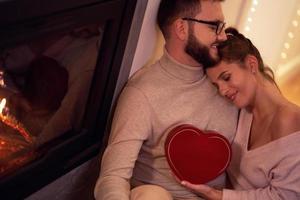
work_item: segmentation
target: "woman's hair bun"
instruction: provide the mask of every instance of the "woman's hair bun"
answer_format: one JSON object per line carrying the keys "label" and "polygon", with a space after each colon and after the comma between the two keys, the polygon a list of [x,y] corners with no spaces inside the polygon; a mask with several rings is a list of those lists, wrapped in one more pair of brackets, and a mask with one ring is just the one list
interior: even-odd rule
{"label": "woman's hair bun", "polygon": [[237,29],[232,27],[228,27],[225,31],[225,32],[227,35],[238,36],[240,34]]}

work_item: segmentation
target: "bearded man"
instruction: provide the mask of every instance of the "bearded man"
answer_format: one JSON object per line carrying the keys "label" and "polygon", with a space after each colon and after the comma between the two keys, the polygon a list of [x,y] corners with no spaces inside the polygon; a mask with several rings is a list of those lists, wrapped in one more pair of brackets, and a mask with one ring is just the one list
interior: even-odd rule
{"label": "bearded man", "polygon": [[[142,68],[135,73],[128,82],[122,92],[115,111],[108,145],[102,158],[101,172],[95,188],[95,198],[99,200],[151,200],[155,199],[164,200],[176,199],[181,200],[198,200],[202,198],[181,186],[171,173],[164,151],[164,145],[167,134],[172,127],[181,124],[191,124],[197,128],[214,130],[219,132],[232,141],[236,128],[237,110],[218,95],[217,91],[207,78],[202,67],[216,64],[219,60],[217,48],[219,42],[226,40],[224,17],[222,12],[220,0],[162,0],[158,12],[157,21],[165,39],[165,46],[164,55],[153,65]],[[215,187],[225,187],[225,175],[223,174],[208,184]]]}

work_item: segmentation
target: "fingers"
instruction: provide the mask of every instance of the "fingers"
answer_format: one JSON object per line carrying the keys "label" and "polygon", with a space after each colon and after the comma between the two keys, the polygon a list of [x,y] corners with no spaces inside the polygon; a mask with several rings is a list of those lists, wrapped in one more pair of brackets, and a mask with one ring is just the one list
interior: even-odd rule
{"label": "fingers", "polygon": [[212,191],[212,188],[206,185],[198,184],[198,185],[190,183],[191,182],[186,181],[182,181],[181,184],[190,189],[194,190],[203,194],[209,192],[211,189]]}
{"label": "fingers", "polygon": [[216,200],[221,200],[222,198],[222,191],[217,190],[206,185],[200,184],[198,185],[190,183],[187,181],[182,181],[181,184],[186,187],[192,190],[199,195],[202,196],[206,197],[207,199]]}

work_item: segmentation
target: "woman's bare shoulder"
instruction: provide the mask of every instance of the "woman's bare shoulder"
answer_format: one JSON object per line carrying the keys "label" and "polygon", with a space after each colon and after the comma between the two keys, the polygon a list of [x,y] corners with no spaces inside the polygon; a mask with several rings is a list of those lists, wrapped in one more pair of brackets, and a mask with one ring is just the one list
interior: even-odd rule
{"label": "woman's bare shoulder", "polygon": [[278,109],[278,111],[277,116],[276,116],[274,121],[275,127],[276,127],[273,135],[273,139],[277,139],[294,133],[298,131],[300,131],[300,107],[296,105],[292,104],[284,106],[283,106]]}

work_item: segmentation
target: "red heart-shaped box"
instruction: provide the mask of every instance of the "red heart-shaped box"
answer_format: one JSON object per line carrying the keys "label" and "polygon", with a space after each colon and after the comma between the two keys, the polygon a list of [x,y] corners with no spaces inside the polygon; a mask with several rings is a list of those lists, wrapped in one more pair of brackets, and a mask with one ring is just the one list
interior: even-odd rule
{"label": "red heart-shaped box", "polygon": [[204,132],[193,126],[188,124],[183,124],[178,126],[177,126],[170,131],[166,139],[165,148],[166,157],[172,171],[180,181],[185,180],[195,184],[204,184],[216,178],[224,172],[228,166],[231,159],[231,146],[227,139],[222,135],[214,131],[206,131]]}

